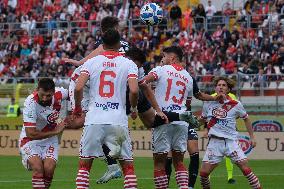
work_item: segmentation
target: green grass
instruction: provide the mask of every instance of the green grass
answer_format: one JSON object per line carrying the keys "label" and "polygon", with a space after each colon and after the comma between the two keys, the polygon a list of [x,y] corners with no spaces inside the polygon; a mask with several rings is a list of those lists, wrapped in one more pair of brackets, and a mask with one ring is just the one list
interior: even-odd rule
{"label": "green grass", "polygon": [[[0,156],[0,189],[31,189],[31,172],[26,171],[21,164],[21,160],[20,157],[12,156]],[[250,165],[262,184],[264,189],[284,189],[282,183],[284,176],[284,160],[251,160]],[[51,189],[75,189],[75,180],[78,162],[77,163],[78,157],[60,157],[59,163],[55,173],[54,180]],[[237,181],[237,183],[233,185],[226,184],[226,173],[224,164],[222,163],[214,172],[211,176],[211,184],[213,189],[250,189],[246,179],[242,175],[240,171],[235,166],[234,177]],[[139,189],[153,189],[154,187],[152,176],[153,174],[153,163],[151,158],[135,158],[135,167],[138,180]],[[118,189],[123,188],[123,179],[113,180],[106,184],[98,185],[94,181],[103,174],[106,168],[104,161],[99,160],[95,160],[91,174],[91,183],[90,188],[107,189]],[[172,176],[170,187],[172,189],[177,187],[173,175]],[[195,189],[200,189],[199,178],[198,179]],[[185,162],[188,166],[188,161]]]}

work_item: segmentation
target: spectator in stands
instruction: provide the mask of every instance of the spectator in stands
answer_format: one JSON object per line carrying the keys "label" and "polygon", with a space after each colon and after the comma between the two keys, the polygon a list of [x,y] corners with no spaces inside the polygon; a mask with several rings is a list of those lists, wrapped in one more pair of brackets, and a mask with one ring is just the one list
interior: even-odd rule
{"label": "spectator in stands", "polygon": [[225,69],[223,68],[221,62],[218,62],[217,65],[218,66],[214,69],[213,74],[215,76],[222,76],[226,75]]}
{"label": "spectator in stands", "polygon": [[260,67],[259,70],[258,75],[256,75],[254,79],[254,83],[253,87],[254,85],[256,92],[255,90],[256,94],[255,92],[256,95],[261,95],[261,96],[263,95],[263,91],[266,86],[267,88],[267,79],[265,75],[264,76],[264,71],[262,67]]}
{"label": "spectator in stands", "polygon": [[198,32],[201,28],[204,28],[205,18],[206,20],[206,14],[203,4],[198,4],[197,8],[192,12],[192,16],[194,19],[195,24],[195,28]]}
{"label": "spectator in stands", "polygon": [[268,62],[267,66],[264,68],[264,74],[268,75],[267,76],[267,80],[268,82],[272,81],[276,81],[277,79],[276,72],[274,68],[275,67],[273,67],[271,62]]}
{"label": "spectator in stands", "polygon": [[212,21],[214,15],[217,11],[216,7],[213,5],[211,0],[208,0],[208,4],[205,8],[205,11],[207,20],[207,24],[209,24],[208,26],[210,29],[210,24]]}

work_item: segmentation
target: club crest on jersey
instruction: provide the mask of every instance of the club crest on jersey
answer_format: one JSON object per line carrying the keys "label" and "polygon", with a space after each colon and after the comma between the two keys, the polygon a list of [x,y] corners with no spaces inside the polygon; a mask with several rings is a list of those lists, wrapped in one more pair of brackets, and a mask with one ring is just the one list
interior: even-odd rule
{"label": "club crest on jersey", "polygon": [[253,148],[251,142],[250,143],[250,138],[248,136],[244,135],[239,135],[238,137],[239,145],[245,154],[245,155],[249,155]]}
{"label": "club crest on jersey", "polygon": [[59,115],[59,112],[57,111],[53,111],[52,113],[47,116],[47,119],[48,123],[53,124],[51,123],[56,123],[54,122],[58,119]]}
{"label": "club crest on jersey", "polygon": [[167,107],[162,107],[162,111],[170,111],[181,110],[181,106],[173,104]]}
{"label": "club crest on jersey", "polygon": [[227,117],[227,113],[226,110],[225,110],[221,108],[214,108],[212,111],[213,116],[217,118],[226,118]]}

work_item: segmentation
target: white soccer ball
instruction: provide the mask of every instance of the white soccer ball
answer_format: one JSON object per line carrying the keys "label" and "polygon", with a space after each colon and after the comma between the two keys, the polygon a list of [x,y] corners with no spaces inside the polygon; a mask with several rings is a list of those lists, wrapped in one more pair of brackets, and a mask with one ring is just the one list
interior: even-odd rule
{"label": "white soccer ball", "polygon": [[163,17],[163,11],[161,7],[158,4],[154,3],[147,3],[141,8],[140,13],[140,18],[144,24],[149,25],[155,25],[161,22]]}

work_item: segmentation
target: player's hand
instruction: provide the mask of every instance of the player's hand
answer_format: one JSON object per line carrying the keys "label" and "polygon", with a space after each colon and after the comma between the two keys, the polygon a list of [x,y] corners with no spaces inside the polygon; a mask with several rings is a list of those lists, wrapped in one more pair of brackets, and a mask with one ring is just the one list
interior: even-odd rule
{"label": "player's hand", "polygon": [[215,101],[217,101],[221,103],[223,103],[226,99],[226,95],[224,94],[217,94],[219,95],[215,96]]}
{"label": "player's hand", "polygon": [[69,63],[75,66],[80,66],[80,62],[76,60],[67,58],[62,58],[62,61],[66,62],[64,63]]}
{"label": "player's hand", "polygon": [[168,124],[169,122],[168,118],[167,117],[162,111],[158,111],[157,114],[159,116],[164,120],[165,120],[165,124]]}
{"label": "player's hand", "polygon": [[204,129],[203,137],[206,138],[208,138],[208,129]]}
{"label": "player's hand", "polygon": [[254,137],[250,137],[250,141],[253,148],[256,147],[256,141]]}
{"label": "player's hand", "polygon": [[131,107],[130,110],[131,113],[130,114],[131,117],[134,121],[138,116],[138,111],[137,107]]}
{"label": "player's hand", "polygon": [[55,129],[56,134],[60,134],[62,131],[63,133],[63,131],[67,125],[67,123],[64,119],[64,121],[62,121],[59,123],[58,123],[56,128]]}

